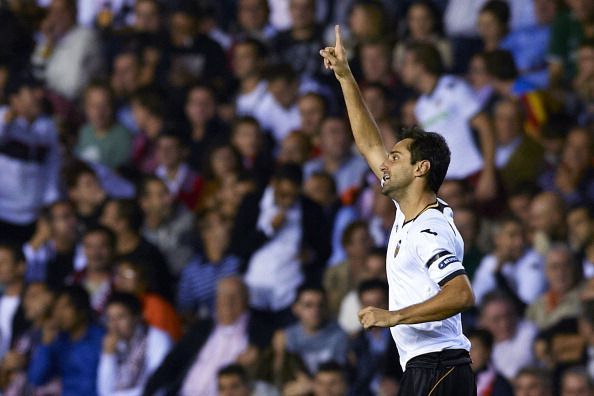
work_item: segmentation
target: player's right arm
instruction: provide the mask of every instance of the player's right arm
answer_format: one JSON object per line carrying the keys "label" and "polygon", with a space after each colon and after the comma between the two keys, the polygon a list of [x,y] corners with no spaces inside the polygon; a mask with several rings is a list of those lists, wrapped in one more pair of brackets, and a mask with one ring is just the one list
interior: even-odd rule
{"label": "player's right arm", "polygon": [[361,93],[348,64],[346,56],[346,52],[342,44],[340,32],[340,28],[337,24],[335,28],[336,40],[335,47],[327,47],[320,51],[320,55],[324,58],[324,63],[326,67],[334,71],[334,73],[341,86],[346,105],[349,118],[356,145],[377,177],[381,179],[382,175],[380,170],[380,166],[386,158],[387,154],[379,129],[362,97]]}

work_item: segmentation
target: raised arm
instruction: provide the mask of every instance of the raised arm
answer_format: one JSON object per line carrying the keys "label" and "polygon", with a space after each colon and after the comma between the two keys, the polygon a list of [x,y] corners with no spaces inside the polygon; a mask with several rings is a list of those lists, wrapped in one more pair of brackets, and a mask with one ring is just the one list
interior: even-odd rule
{"label": "raised arm", "polygon": [[335,28],[336,40],[335,47],[327,47],[320,51],[320,55],[324,58],[324,64],[327,69],[333,70],[335,75],[341,86],[346,105],[349,118],[356,145],[363,156],[364,156],[373,172],[381,179],[380,165],[386,159],[387,155],[386,149],[383,143],[379,129],[363,99],[358,86],[353,76],[347,61],[345,49],[342,44],[340,32],[340,28],[337,24]]}

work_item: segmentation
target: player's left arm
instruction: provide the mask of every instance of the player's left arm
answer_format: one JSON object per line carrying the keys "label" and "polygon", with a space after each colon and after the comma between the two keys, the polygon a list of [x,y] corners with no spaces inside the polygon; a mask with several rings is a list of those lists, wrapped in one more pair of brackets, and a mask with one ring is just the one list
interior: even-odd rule
{"label": "player's left arm", "polygon": [[443,285],[440,291],[433,297],[421,303],[415,304],[396,311],[388,311],[372,307],[366,307],[359,312],[359,318],[362,324],[365,329],[372,327],[392,327],[401,324],[413,324],[444,320],[465,310],[468,309],[474,305],[474,295],[468,278],[464,273],[456,276]]}
{"label": "player's left arm", "polygon": [[440,287],[436,294],[419,303],[394,311],[389,311],[368,307],[360,311],[359,318],[362,325],[366,328],[375,326],[380,327],[390,327],[400,324],[414,324],[442,320],[448,318],[473,306],[475,302],[473,291],[461,261],[462,257],[456,255],[462,248],[459,244],[455,231],[450,225],[439,222],[430,222],[420,224],[412,230],[411,248],[419,261],[424,266],[431,281]]}

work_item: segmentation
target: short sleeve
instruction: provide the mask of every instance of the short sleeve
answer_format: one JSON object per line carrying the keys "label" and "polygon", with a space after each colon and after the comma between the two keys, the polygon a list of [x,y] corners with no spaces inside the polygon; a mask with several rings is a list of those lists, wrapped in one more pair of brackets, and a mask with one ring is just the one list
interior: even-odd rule
{"label": "short sleeve", "polygon": [[458,252],[456,238],[453,230],[448,224],[440,227],[440,223],[435,225],[417,227],[413,230],[414,234],[413,238],[417,255],[420,259],[420,263],[425,267],[431,280],[440,286],[442,286],[455,277],[466,273],[462,264],[462,257],[458,257],[457,252]]}

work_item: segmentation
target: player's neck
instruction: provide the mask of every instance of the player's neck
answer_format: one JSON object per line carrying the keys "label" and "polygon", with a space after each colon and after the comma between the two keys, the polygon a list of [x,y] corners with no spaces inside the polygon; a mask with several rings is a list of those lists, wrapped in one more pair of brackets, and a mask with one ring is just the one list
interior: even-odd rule
{"label": "player's neck", "polygon": [[419,193],[410,192],[404,196],[397,200],[400,210],[404,213],[405,221],[409,221],[416,218],[424,211],[430,207],[431,205],[436,203],[437,199],[436,194],[431,191],[423,191]]}

